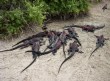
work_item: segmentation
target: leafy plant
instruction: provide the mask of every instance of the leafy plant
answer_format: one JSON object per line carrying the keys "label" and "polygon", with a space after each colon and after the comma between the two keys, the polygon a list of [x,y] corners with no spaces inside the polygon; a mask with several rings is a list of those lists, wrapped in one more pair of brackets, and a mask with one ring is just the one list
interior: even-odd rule
{"label": "leafy plant", "polygon": [[25,2],[26,4],[27,9],[26,12],[24,12],[26,15],[26,19],[29,23],[31,21],[32,22],[36,22],[37,23],[38,21],[38,24],[42,25],[43,21],[44,20],[46,16],[42,14],[44,14],[46,10],[46,8],[45,10],[46,4],[43,2],[35,1],[34,4],[31,4],[31,2]]}
{"label": "leafy plant", "polygon": [[44,19],[48,18],[48,16],[49,14],[51,19],[53,17],[51,16],[65,17],[65,15],[79,15],[79,14],[88,12],[88,8],[89,4],[88,1],[90,0],[1,0],[0,3],[0,37],[7,36],[9,37],[12,36],[18,35],[23,29],[27,27],[26,25],[30,24],[31,23],[36,23],[41,26],[43,23]]}
{"label": "leafy plant", "polygon": [[[2,31],[1,34],[8,35],[10,36],[10,35],[14,35],[17,34],[22,28],[24,23],[25,23],[25,20],[23,16],[23,12],[20,10],[19,9],[16,9],[11,11],[6,11],[1,15],[0,22],[2,24],[0,25],[0,29]],[[2,31],[3,30],[3,31]]]}

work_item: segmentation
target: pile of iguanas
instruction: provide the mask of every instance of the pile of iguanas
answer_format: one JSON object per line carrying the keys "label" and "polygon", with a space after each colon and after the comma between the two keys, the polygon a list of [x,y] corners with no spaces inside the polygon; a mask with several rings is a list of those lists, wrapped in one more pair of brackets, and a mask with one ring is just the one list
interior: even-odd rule
{"label": "pile of iguanas", "polygon": [[[35,35],[29,37],[20,41],[14,45],[13,45],[11,49],[0,51],[0,52],[11,51],[18,49],[18,48],[23,49],[30,46],[33,49],[26,51],[26,53],[28,52],[32,52],[33,60],[26,68],[21,71],[22,72],[24,71],[36,61],[37,57],[51,53],[52,53],[54,56],[58,49],[60,49],[62,46],[63,48],[63,52],[65,59],[61,64],[59,69],[58,72],[59,73],[62,66],[65,62],[74,56],[75,52],[82,53],[84,52],[80,51],[79,50],[79,46],[83,46],[82,45],[79,39],[77,38],[79,37],[75,30],[75,26],[76,28],[80,28],[84,31],[89,32],[93,32],[97,30],[101,29],[105,27],[105,25],[97,27],[92,25],[81,25],[83,26],[77,25],[72,25],[63,27],[63,31],[59,32],[59,31],[52,30],[48,30],[47,26],[45,24],[42,28],[43,32],[40,32]],[[104,38],[104,36],[103,35],[99,36],[95,36],[97,35],[94,36],[97,38],[96,47],[96,49],[92,52],[89,58],[90,58],[93,53],[99,48],[103,46],[104,46],[105,39],[106,40],[108,40],[108,38]],[[44,51],[41,52],[40,49],[41,46],[45,44],[45,41],[42,39],[47,38],[49,43]],[[67,41],[70,40],[74,40],[73,42],[69,44],[68,53],[68,57],[66,57],[65,48],[66,44],[67,46]]]}
{"label": "pile of iguanas", "polygon": [[[12,51],[18,49],[18,48],[23,49],[30,46],[31,48],[31,50],[26,51],[26,53],[28,52],[32,52],[33,61],[24,69],[21,72],[25,71],[30,66],[36,61],[37,57],[51,53],[52,53],[54,56],[58,49],[61,49],[59,48],[63,47],[63,52],[65,59],[61,64],[59,68],[58,73],[59,73],[62,66],[66,61],[73,57],[76,52],[80,53],[84,53],[83,52],[79,50],[79,46],[83,46],[82,45],[79,39],[77,38],[79,37],[76,31],[75,32],[75,28],[80,28],[83,30],[81,31],[91,32],[95,32],[97,30],[101,29],[105,27],[105,25],[101,26],[87,25],[75,25],[65,26],[63,27],[63,31],[59,32],[59,31],[52,30],[48,30],[47,25],[48,21],[46,22],[44,22],[44,24],[42,28],[43,32],[40,32],[35,35],[29,37],[20,41],[14,45],[13,45],[11,49],[4,50],[0,51],[1,52]],[[104,46],[105,40],[109,40],[108,38],[104,38],[104,36],[103,35],[97,36],[95,34],[96,39],[97,37],[96,47],[92,53],[91,52],[89,59],[95,51],[99,48],[103,46]],[[73,42],[69,44],[68,53],[68,57],[66,57],[65,48],[66,45],[68,40],[74,40]],[[47,47],[43,50],[45,51],[40,51],[41,45],[42,47],[45,43],[44,38],[47,38],[49,43],[49,45],[47,45]],[[107,9],[107,4],[102,8],[104,12],[105,9]]]}

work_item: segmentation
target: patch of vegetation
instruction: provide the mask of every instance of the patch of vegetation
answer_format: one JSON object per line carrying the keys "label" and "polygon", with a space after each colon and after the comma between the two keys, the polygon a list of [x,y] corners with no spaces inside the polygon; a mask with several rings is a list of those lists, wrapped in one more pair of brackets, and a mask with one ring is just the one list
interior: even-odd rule
{"label": "patch of vegetation", "polygon": [[72,16],[78,16],[79,14],[86,13],[88,11],[88,7],[89,5],[88,0],[1,0],[0,3],[0,37],[7,36],[9,37],[12,36],[18,35],[23,29],[27,27],[27,25],[34,23],[36,23],[40,25],[41,26],[44,20],[44,19],[48,18],[52,18],[57,16],[58,17],[64,19],[66,19]]}
{"label": "patch of vegetation", "polygon": [[103,1],[101,0],[87,0],[90,2],[97,3]]}
{"label": "patch of vegetation", "polygon": [[69,18],[69,17],[78,15],[78,14],[87,12],[88,10],[88,8],[89,4],[87,0],[64,0],[66,1],[62,0],[48,0],[50,1],[46,1],[46,3],[49,7],[48,12],[51,17],[55,17],[53,16],[57,17],[56,16],[60,17],[64,19],[67,17]]}

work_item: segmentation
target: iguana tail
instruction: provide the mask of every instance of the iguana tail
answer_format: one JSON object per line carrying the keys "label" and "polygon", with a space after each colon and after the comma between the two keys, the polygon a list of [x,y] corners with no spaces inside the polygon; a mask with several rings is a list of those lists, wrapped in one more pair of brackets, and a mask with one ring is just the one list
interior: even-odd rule
{"label": "iguana tail", "polygon": [[13,47],[27,40],[33,39],[32,38],[36,35],[31,36],[33,37],[29,37],[20,41],[19,42],[12,46]]}
{"label": "iguana tail", "polygon": [[25,68],[20,72],[22,73],[23,72],[31,66],[36,60],[37,56],[36,56],[32,62]]}
{"label": "iguana tail", "polygon": [[90,58],[94,52],[98,49],[99,49],[99,46],[95,49],[94,50],[90,55],[89,58],[90,60]]}
{"label": "iguana tail", "polygon": [[51,42],[44,51],[44,52],[49,48],[53,45],[51,44],[56,44],[57,43],[59,38],[55,39],[57,40]]}
{"label": "iguana tail", "polygon": [[31,45],[28,45],[30,44],[26,45],[20,48],[21,49],[23,49]]}
{"label": "iguana tail", "polygon": [[105,27],[105,23],[103,26],[96,27],[95,29],[99,30],[100,29],[104,28]]}
{"label": "iguana tail", "polygon": [[36,37],[45,37],[46,36],[45,32],[39,32],[41,33],[37,33],[36,35],[33,35],[27,38],[20,41],[14,45],[11,47],[13,47],[27,40],[29,40]]}
{"label": "iguana tail", "polygon": [[48,48],[48,47],[43,51],[45,52]]}
{"label": "iguana tail", "polygon": [[74,39],[78,42],[80,46],[82,46],[80,42],[77,37],[73,36]]}
{"label": "iguana tail", "polygon": [[23,45],[20,45],[11,49],[0,51],[0,52],[11,51],[12,51],[23,46],[25,44],[21,44]]}
{"label": "iguana tail", "polygon": [[59,68],[58,73],[59,73],[62,66],[65,62],[71,58],[72,58],[75,53],[75,50],[73,53],[62,62]]}
{"label": "iguana tail", "polygon": [[53,41],[52,43],[48,45],[46,49],[45,48],[44,52],[54,43]]}
{"label": "iguana tail", "polygon": [[27,52],[31,52],[42,55],[48,54],[55,50],[56,49],[52,49],[46,52],[41,52],[31,51],[33,50],[29,51],[25,51]]}
{"label": "iguana tail", "polygon": [[13,47],[25,41],[25,39],[20,41],[19,42],[12,46]]}
{"label": "iguana tail", "polygon": [[40,56],[41,54],[41,52],[39,51],[37,52],[33,50],[27,50],[29,51],[25,51],[25,53],[28,52],[32,52],[33,58],[33,59],[37,56],[35,55]]}

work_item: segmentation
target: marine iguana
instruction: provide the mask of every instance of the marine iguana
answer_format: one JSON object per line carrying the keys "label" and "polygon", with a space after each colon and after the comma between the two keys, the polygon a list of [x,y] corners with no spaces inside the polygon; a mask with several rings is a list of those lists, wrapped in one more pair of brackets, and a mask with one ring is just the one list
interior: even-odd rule
{"label": "marine iguana", "polygon": [[45,52],[48,48],[51,49],[52,48],[51,45],[55,42],[57,38],[59,33],[57,35],[57,32],[52,30],[50,30],[50,33],[49,31],[47,36],[49,41],[49,45],[47,47],[44,51]]}
{"label": "marine iguana", "polygon": [[46,37],[48,32],[49,31],[44,31],[46,32],[40,32],[35,35],[33,35],[27,38],[20,41],[14,45],[11,47],[13,47],[27,40],[30,40],[34,38],[42,37]]}
{"label": "marine iguana", "polygon": [[106,8],[107,10],[107,4],[106,4],[102,7],[103,13],[105,10]]}
{"label": "marine iguana", "polygon": [[13,48],[5,50],[0,51],[0,52],[11,51],[15,50],[22,47],[27,46],[29,45],[28,41],[25,41],[24,43]]}
{"label": "marine iguana", "polygon": [[86,25],[82,26],[78,25],[71,25],[69,26],[65,26],[64,28],[72,27],[81,28],[82,28],[82,30],[89,32],[95,32],[93,31],[101,29],[105,27],[105,25],[101,26],[98,26],[96,27],[92,25]]}
{"label": "marine iguana", "polygon": [[32,43],[42,40],[42,38],[35,38],[31,40],[27,40],[23,42],[24,43],[17,46],[10,49],[5,50],[1,51],[0,52],[11,51],[15,50],[19,48],[23,49],[24,48],[30,46]]}
{"label": "marine iguana", "polygon": [[61,40],[63,47],[63,51],[65,59],[66,58],[65,49],[65,45],[67,45],[67,38],[68,32],[67,34],[65,30],[63,30],[63,32],[61,34],[59,38]]}
{"label": "marine iguana", "polygon": [[60,44],[56,44],[59,46],[55,46],[57,47],[49,51],[45,52],[41,53],[43,52],[33,50],[29,51],[25,51],[28,52],[32,52],[34,55],[34,59],[26,68],[21,71],[21,73],[31,66],[36,60],[37,56],[41,56],[47,54],[49,54],[51,52],[56,52],[56,50],[60,48],[61,41],[57,42]]}
{"label": "marine iguana", "polygon": [[[52,43],[51,49],[49,51],[43,52],[37,52],[30,50],[32,51],[27,51],[30,52],[36,52],[34,53],[43,55],[48,54],[52,52],[54,56],[55,54],[59,48],[63,45],[65,41],[65,37],[62,37],[67,35],[66,34],[64,30],[59,37],[58,37],[54,43]],[[66,58],[65,52],[64,55]],[[63,35],[63,34],[64,34],[65,35]],[[63,41],[63,39],[64,39],[64,40]],[[64,49],[64,48],[63,47],[63,49]]]}
{"label": "marine iguana", "polygon": [[57,38],[57,36],[53,31],[49,31],[47,37],[48,35],[49,43],[50,45],[53,41],[54,43]]}
{"label": "marine iguana", "polygon": [[32,50],[30,51],[26,51],[29,52],[33,52],[37,54],[43,55],[48,54],[52,52],[53,54],[57,52],[57,51],[62,45],[61,40],[58,40],[57,42],[51,50],[44,52],[37,52]]}
{"label": "marine iguana", "polygon": [[63,46],[63,52],[66,59],[65,48],[65,47],[67,39],[67,34],[65,30],[64,30],[56,40],[51,46],[51,48],[54,48],[57,43],[57,41],[61,41],[61,43]]}
{"label": "marine iguana", "polygon": [[29,44],[26,46],[25,45],[19,49],[27,48],[26,47],[30,46],[31,43],[34,43],[39,41],[40,43],[40,45],[44,45],[45,44],[45,40],[44,42],[42,37],[38,37],[40,38],[35,38],[28,40],[27,40]]}
{"label": "marine iguana", "polygon": [[78,35],[75,30],[74,28],[70,27],[65,29],[68,30],[69,34],[69,37],[74,38],[79,44],[81,47],[81,44],[78,38],[77,39]]}
{"label": "marine iguana", "polygon": [[[47,37],[47,36],[50,31],[42,31],[44,32],[40,32],[35,35],[33,35],[27,38],[20,41],[14,45],[11,47],[13,47],[27,40],[30,40],[34,38],[43,37]],[[59,37],[60,33],[60,32],[56,32],[56,33]]]}
{"label": "marine iguana", "polygon": [[62,66],[65,62],[71,58],[72,58],[75,53],[76,52],[83,53],[81,50],[80,52],[78,47],[80,46],[77,44],[77,41],[72,42],[74,43],[70,43],[68,51],[68,55],[69,55],[61,64],[59,68],[58,73],[59,73]]}
{"label": "marine iguana", "polygon": [[[48,48],[52,50],[53,55],[55,55],[55,53],[56,53],[58,49],[57,49],[53,51],[53,49],[55,49],[58,45],[56,44],[59,44],[61,48],[62,45],[63,47],[63,52],[66,59],[65,49],[66,39],[67,32],[66,34],[65,29],[60,35],[59,37],[57,36],[56,40],[51,43],[49,43],[51,44],[47,46],[47,48],[43,51],[45,52]],[[61,42],[60,44],[58,43]]]}
{"label": "marine iguana", "polygon": [[[36,54],[35,52],[39,52],[40,48],[40,42],[38,41],[35,43],[36,42],[32,43],[31,48],[32,46],[32,51],[36,51],[34,52],[32,52],[33,57],[33,61],[25,68],[20,72],[22,73],[23,72],[31,66],[36,60],[39,55],[40,57],[40,54]],[[27,50],[26,52],[28,52]]]}
{"label": "marine iguana", "polygon": [[101,47],[103,47],[104,46],[105,40],[109,40],[109,38],[104,38],[104,36],[103,35],[97,36],[95,34],[96,39],[97,37],[96,47],[92,53],[90,54],[89,59],[95,51]]}

